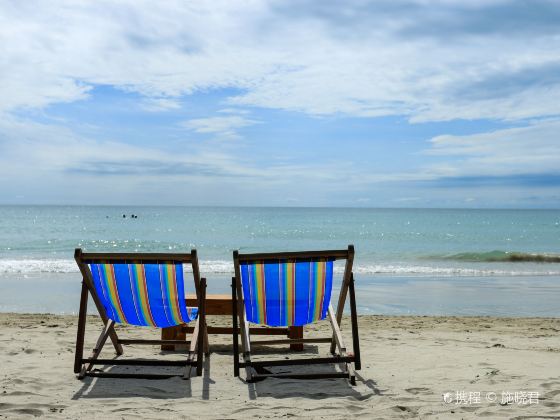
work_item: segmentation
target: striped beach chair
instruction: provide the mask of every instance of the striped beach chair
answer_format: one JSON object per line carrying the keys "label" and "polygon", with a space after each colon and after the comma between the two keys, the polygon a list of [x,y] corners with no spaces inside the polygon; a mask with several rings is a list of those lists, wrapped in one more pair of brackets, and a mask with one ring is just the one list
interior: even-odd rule
{"label": "striped beach chair", "polygon": [[[357,317],[352,267],[355,248],[351,245],[345,250],[245,254],[235,251],[233,255],[234,260],[235,276],[232,281],[233,319],[234,375],[239,376],[240,367],[245,369],[247,382],[252,382],[270,377],[303,379],[343,377],[355,384],[355,371],[360,369],[360,356]],[[275,360],[252,360],[252,348],[259,346],[270,346],[282,344],[302,344],[305,343],[330,343],[330,357],[307,358]],[[267,327],[267,331],[276,327],[297,327],[317,322],[326,318],[329,320],[333,334],[328,337],[267,340],[252,340],[251,334],[259,332],[251,324]],[[312,364],[339,364],[342,371],[308,373],[294,372],[273,373],[267,368],[281,366],[311,365]],[[340,325],[348,291],[350,295],[350,309],[352,333],[352,352],[348,351],[340,331]],[[336,312],[331,303],[331,294],[333,286],[333,263],[336,259],[346,261]],[[238,332],[241,336],[241,355],[239,351]]]}
{"label": "striped beach chair", "polygon": [[[205,313],[206,280],[200,277],[196,249],[187,254],[132,253],[83,253],[81,249],[76,249],[74,256],[83,277],[80,304],[74,370],[80,380],[86,376],[124,378],[164,379],[174,376],[181,376],[186,379],[190,378],[192,367],[196,368],[197,376],[202,374],[203,349],[207,349],[207,339]],[[108,338],[110,339],[118,355],[124,354],[122,345],[171,345],[180,344],[189,346],[186,360],[162,360],[100,359],[99,355]],[[121,339],[116,335],[115,324],[163,328],[186,324],[193,321],[194,325],[190,342],[178,340]],[[87,304],[90,295],[103,322],[104,327],[91,354],[87,359],[83,356],[87,309]],[[104,372],[91,369],[97,365],[111,366],[118,365],[161,366],[177,366],[185,368],[179,374],[144,374]],[[198,307],[187,307],[183,271],[183,264],[191,264],[193,273],[194,285],[198,301]]]}

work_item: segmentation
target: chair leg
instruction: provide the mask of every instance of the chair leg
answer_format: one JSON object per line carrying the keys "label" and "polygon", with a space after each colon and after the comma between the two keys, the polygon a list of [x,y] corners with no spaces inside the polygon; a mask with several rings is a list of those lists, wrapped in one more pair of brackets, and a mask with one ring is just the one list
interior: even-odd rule
{"label": "chair leg", "polygon": [[[183,377],[183,379],[190,379],[192,371],[192,365],[195,360],[195,356],[196,356],[199,345],[198,341],[200,336],[200,316],[197,317],[191,338],[189,350],[187,358],[187,363]],[[199,360],[197,360],[197,373],[198,371],[198,364]]]}
{"label": "chair leg", "polygon": [[243,359],[245,364],[246,378],[246,382],[253,382],[253,368],[251,364],[251,358],[250,335],[250,329],[247,321],[245,318],[244,314],[241,314],[241,321],[243,324],[244,328],[242,328]]}
{"label": "chair leg", "polygon": [[236,289],[235,278],[232,278],[232,285],[231,283],[232,291],[232,320],[233,330],[232,335],[233,343],[234,365],[234,376],[237,377],[239,376],[239,353],[238,330],[238,325],[237,302]]}
{"label": "chair leg", "polygon": [[[196,364],[196,373],[197,377],[202,375],[204,356],[203,349],[203,343],[199,341],[198,345],[197,349]],[[204,339],[200,340],[200,341],[204,341],[202,340]]]}
{"label": "chair leg", "polygon": [[[118,356],[122,355],[124,352],[122,345],[118,342],[118,337],[115,330],[114,331],[114,326],[113,326],[108,333],[111,341],[115,349],[115,351],[117,355]],[[112,322],[108,318],[107,322]]]}
{"label": "chair leg", "polygon": [[204,301],[203,306],[204,304],[203,313],[203,324],[202,328],[203,338],[203,349],[206,356],[210,355],[209,341],[208,332],[208,328],[206,318],[206,279],[202,279],[204,280]]}
{"label": "chair leg", "polygon": [[[349,245],[348,250],[349,254],[349,258],[346,263],[345,272],[343,280],[340,291],[337,307],[336,316],[336,320],[339,325],[341,322],[346,300],[352,273],[353,255],[354,251],[352,245]],[[334,355],[336,343],[334,335],[331,342],[330,352]]]}
{"label": "chair leg", "polygon": [[197,341],[198,341],[197,354],[197,376],[202,376],[203,360],[203,353],[206,341],[205,337],[207,332],[206,323],[206,279],[202,277],[200,284],[201,302],[200,306],[201,306],[200,312],[198,319],[200,320]]}
{"label": "chair leg", "polygon": [[[98,358],[107,339],[110,335],[112,330],[114,333],[114,327],[115,321],[109,320],[105,326],[102,332],[99,337],[90,357],[90,361],[93,361]],[[84,364],[79,372],[78,379],[83,379],[89,371],[93,368],[93,363],[90,363],[86,365]]]}
{"label": "chair leg", "polygon": [[237,318],[239,322],[239,326],[241,338],[241,351],[245,367],[246,375],[246,379],[249,383],[253,380],[253,376],[251,364],[250,347],[250,332],[248,324],[245,317],[244,307],[242,297],[242,290],[239,278],[237,275],[234,279],[236,290],[234,297],[237,304]]}
{"label": "chair leg", "polygon": [[87,316],[88,290],[86,284],[82,281],[82,288],[81,293],[79,313],[78,324],[78,328],[76,342],[75,358],[74,369],[74,373],[78,374],[81,370],[83,355],[85,331]]}
{"label": "chair leg", "polygon": [[207,326],[206,321],[204,327],[203,331],[204,351],[205,356],[207,356],[207,358],[210,354],[209,344],[209,340]]}
{"label": "chair leg", "polygon": [[354,363],[356,371],[361,369],[361,361],[359,341],[358,326],[356,303],[355,291],[353,274],[352,273],[349,288],[350,298],[351,318],[352,328],[353,350],[355,361]]}
{"label": "chair leg", "polygon": [[[335,343],[338,349],[340,357],[347,357],[346,347],[343,340],[339,325],[336,319],[332,305],[329,305],[328,312],[328,316],[335,339]],[[351,384],[355,386],[355,373],[353,363],[349,362],[345,362],[344,366]]]}

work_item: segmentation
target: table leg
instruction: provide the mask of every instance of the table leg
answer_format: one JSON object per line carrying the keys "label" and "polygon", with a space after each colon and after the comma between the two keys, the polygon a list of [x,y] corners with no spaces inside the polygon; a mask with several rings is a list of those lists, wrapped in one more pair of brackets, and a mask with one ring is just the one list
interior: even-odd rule
{"label": "table leg", "polygon": [[[290,326],[289,329],[288,338],[292,339],[303,338],[303,326]],[[303,343],[300,343],[296,344],[290,344],[290,350],[295,351],[303,351]]]}
{"label": "table leg", "polygon": [[[161,333],[161,340],[186,340],[186,332],[184,332],[181,325],[177,326],[165,328],[162,328]],[[175,345],[171,344],[161,344],[161,350],[166,351],[175,351]]]}

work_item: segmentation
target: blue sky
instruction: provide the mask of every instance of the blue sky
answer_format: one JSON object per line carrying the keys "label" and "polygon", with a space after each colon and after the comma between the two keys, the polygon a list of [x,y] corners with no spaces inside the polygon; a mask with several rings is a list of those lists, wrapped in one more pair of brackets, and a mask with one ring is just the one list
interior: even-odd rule
{"label": "blue sky", "polygon": [[0,11],[0,204],[125,204],[406,207],[495,207],[560,208],[560,5],[553,1],[356,1],[293,1],[255,1],[165,2],[164,6],[145,1],[113,2],[2,2]]}

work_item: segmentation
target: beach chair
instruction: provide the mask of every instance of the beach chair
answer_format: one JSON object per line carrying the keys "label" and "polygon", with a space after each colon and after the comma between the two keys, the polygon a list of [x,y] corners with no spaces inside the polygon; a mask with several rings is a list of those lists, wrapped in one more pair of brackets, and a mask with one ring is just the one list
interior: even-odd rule
{"label": "beach chair", "polygon": [[[351,384],[355,385],[355,371],[361,368],[356,306],[352,268],[354,253],[354,249],[351,245],[345,250],[243,254],[235,250],[233,254],[235,275],[232,280],[234,375],[239,376],[240,367],[245,369],[247,382],[253,382],[270,377],[302,379],[327,378],[348,378]],[[319,321],[328,317],[332,331],[332,336],[319,338],[305,338],[252,341],[250,323],[268,327],[291,326],[301,326]],[[252,360],[252,347],[263,345],[269,346],[295,343],[331,343],[330,352],[333,357],[293,358],[281,360]],[[280,373],[272,373],[266,368],[282,366],[313,365],[317,364],[339,364],[342,371],[303,373],[296,370]],[[333,283],[333,264],[334,260],[346,260],[336,312],[331,303],[331,294]],[[340,325],[348,291],[350,296],[350,307],[353,353],[349,352],[340,330]],[[238,333],[241,337],[241,362],[239,353]]]}
{"label": "beach chair", "polygon": [[[207,337],[205,315],[206,280],[200,277],[196,249],[187,254],[129,253],[83,253],[81,249],[75,249],[75,258],[83,278],[82,284],[76,345],[74,370],[80,380],[86,376],[99,377],[161,379],[178,376],[188,379],[191,374],[191,367],[196,367],[196,373],[199,377],[202,373],[203,349],[207,349]],[[184,360],[113,359],[100,359],[99,355],[107,339],[111,340],[117,355],[123,354],[123,345],[188,345],[188,352]],[[190,341],[172,340],[122,339],[117,336],[114,325],[121,324],[162,328],[180,325],[195,321],[194,329]],[[91,354],[87,359],[83,357],[88,298],[90,294],[104,325],[103,329]],[[167,366],[183,367],[179,374],[144,374],[103,372],[91,369],[96,365]],[[198,307],[187,307],[183,274],[183,264],[191,264],[198,303]]]}

